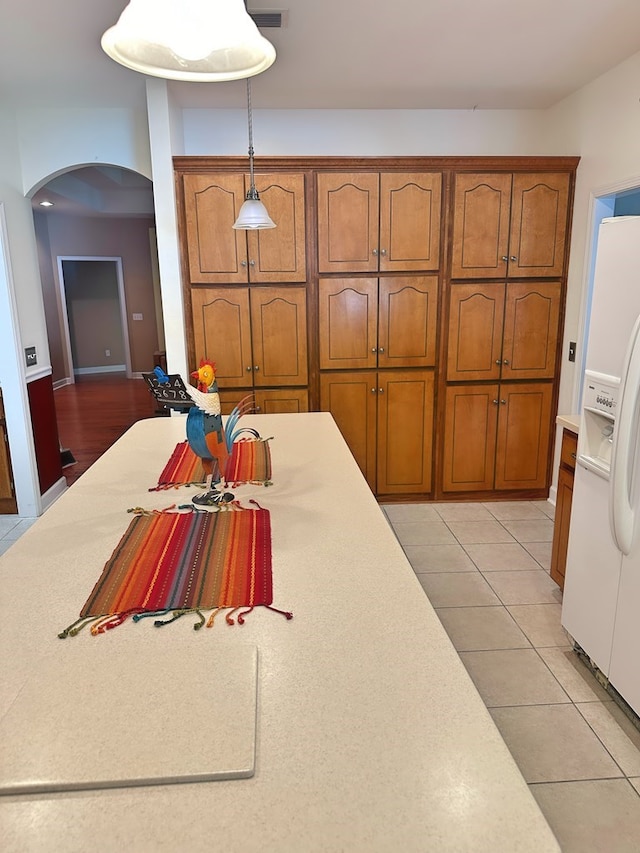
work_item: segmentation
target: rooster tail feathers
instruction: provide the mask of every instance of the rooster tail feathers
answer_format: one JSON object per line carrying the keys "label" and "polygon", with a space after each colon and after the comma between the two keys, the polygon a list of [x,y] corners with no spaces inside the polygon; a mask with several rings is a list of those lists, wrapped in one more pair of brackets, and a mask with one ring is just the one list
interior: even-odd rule
{"label": "rooster tail feathers", "polygon": [[248,428],[236,429],[238,422],[242,416],[255,410],[255,399],[253,394],[249,394],[242,398],[229,415],[225,427],[225,437],[228,451],[231,452],[234,441],[240,433],[250,429]]}

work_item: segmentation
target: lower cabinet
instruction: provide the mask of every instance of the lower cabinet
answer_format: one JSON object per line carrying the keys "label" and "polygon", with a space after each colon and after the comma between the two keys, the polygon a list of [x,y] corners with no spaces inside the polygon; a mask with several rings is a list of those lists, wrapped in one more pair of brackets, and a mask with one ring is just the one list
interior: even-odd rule
{"label": "lower cabinet", "polygon": [[475,491],[540,489],[546,487],[553,384],[540,382],[505,384],[448,386],[446,390],[445,426],[442,483],[443,492],[471,492]]}
{"label": "lower cabinet", "polygon": [[432,454],[434,387],[433,371],[394,371],[358,371],[320,374],[320,409],[331,413],[372,490],[378,495],[429,493],[432,487]]}
{"label": "lower cabinet", "polygon": [[[301,413],[309,411],[308,393],[306,389],[283,388],[279,389],[257,389],[250,393],[253,399],[254,407],[252,412],[261,414],[290,413]],[[220,391],[221,409],[223,414],[230,414],[232,410],[246,395],[244,391],[230,390]]]}
{"label": "lower cabinet", "polygon": [[577,444],[577,435],[569,430],[564,429],[562,440],[558,478],[550,573],[551,578],[563,589],[564,585],[573,490]]}

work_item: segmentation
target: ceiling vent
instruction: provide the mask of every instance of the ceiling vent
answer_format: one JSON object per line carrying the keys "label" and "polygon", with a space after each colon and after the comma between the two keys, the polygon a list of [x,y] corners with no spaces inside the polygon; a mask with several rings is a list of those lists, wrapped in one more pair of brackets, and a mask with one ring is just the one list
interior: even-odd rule
{"label": "ceiling vent", "polygon": [[248,10],[248,14],[259,28],[286,28],[288,21],[288,10],[275,10],[269,11],[267,10],[253,11]]}

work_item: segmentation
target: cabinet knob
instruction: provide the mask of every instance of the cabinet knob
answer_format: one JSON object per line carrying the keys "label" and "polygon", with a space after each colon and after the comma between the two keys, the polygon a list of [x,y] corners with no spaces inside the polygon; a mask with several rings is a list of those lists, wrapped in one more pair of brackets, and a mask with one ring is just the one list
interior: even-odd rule
{"label": "cabinet knob", "polygon": [[518,260],[516,256],[510,256],[510,259],[508,259],[512,262],[516,262]]}
{"label": "cabinet knob", "polygon": [[510,363],[509,359],[504,359],[503,362],[504,365],[509,365]]}
{"label": "cabinet knob", "polygon": [[492,402],[494,405],[498,405],[499,402],[498,399],[493,399]]}
{"label": "cabinet knob", "polygon": [[372,347],[372,353],[376,353],[377,352],[377,348],[376,347]]}
{"label": "cabinet knob", "polygon": [[372,252],[373,255],[376,256],[378,255],[378,251],[377,249],[373,249]]}
{"label": "cabinet knob", "polygon": [[385,351],[384,347],[379,347],[378,349],[379,353],[384,353]]}
{"label": "cabinet knob", "polygon": [[497,364],[495,365],[501,365],[502,363],[501,359],[496,359],[495,363]]}
{"label": "cabinet knob", "polygon": [[384,392],[384,390],[381,386],[378,390],[378,393],[383,394]]}
{"label": "cabinet knob", "polygon": [[254,409],[255,412],[259,412],[261,411],[261,407],[259,406],[255,406]]}
{"label": "cabinet knob", "polygon": [[382,249],[380,252],[380,253],[382,256],[386,256],[387,252],[386,249]]}
{"label": "cabinet knob", "polygon": [[259,371],[259,366],[257,365],[255,365],[253,369],[255,370],[253,371]]}
{"label": "cabinet knob", "polygon": [[504,255],[506,256],[502,256],[501,259],[504,262],[508,262],[508,256]]}
{"label": "cabinet knob", "polygon": [[371,393],[374,394],[376,393],[376,388],[374,387],[371,388]]}
{"label": "cabinet knob", "polygon": [[247,366],[246,368],[247,372],[251,372],[252,371],[252,367],[251,366]]}
{"label": "cabinet knob", "polygon": [[247,266],[247,262],[246,260],[242,260],[241,262],[241,266],[246,268]]}
{"label": "cabinet knob", "polygon": [[250,261],[250,266],[255,267],[255,261],[253,260]]}
{"label": "cabinet knob", "polygon": [[506,401],[505,399],[501,399],[499,404],[506,405]]}

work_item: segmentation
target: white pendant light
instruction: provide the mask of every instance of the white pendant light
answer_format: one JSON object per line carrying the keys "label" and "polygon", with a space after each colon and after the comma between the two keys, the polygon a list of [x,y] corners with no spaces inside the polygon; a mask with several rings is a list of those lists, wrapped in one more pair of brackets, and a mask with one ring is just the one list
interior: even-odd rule
{"label": "white pendant light", "polygon": [[276,56],[275,48],[260,32],[246,10],[243,0],[130,0],[116,24],[105,32],[101,40],[102,49],[118,63],[144,74],[168,79],[199,82],[214,82],[248,78],[264,71],[272,65]]}
{"label": "white pendant light", "polygon": [[264,205],[260,199],[254,181],[254,158],[252,124],[251,91],[251,82],[248,78],[246,82],[247,88],[249,147],[250,187],[246,195],[246,199],[241,207],[233,228],[237,230],[254,230],[275,228],[276,224],[271,219]]}

